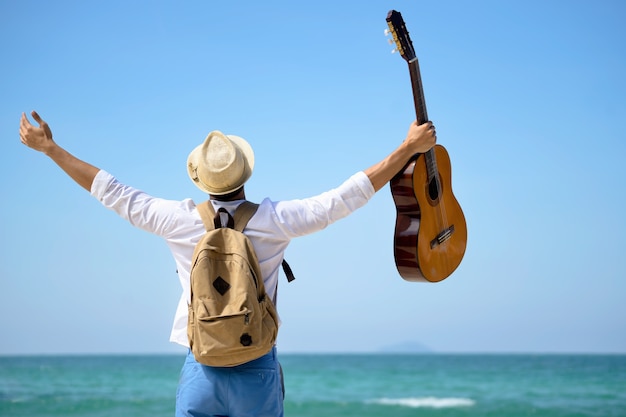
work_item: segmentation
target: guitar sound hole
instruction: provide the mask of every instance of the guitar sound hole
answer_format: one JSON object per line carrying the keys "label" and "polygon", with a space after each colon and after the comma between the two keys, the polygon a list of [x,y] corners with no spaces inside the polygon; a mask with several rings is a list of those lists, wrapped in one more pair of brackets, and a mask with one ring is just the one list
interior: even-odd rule
{"label": "guitar sound hole", "polygon": [[428,187],[428,191],[430,199],[434,201],[438,199],[439,195],[439,191],[440,187],[439,186],[439,182],[437,177],[433,177],[429,183]]}

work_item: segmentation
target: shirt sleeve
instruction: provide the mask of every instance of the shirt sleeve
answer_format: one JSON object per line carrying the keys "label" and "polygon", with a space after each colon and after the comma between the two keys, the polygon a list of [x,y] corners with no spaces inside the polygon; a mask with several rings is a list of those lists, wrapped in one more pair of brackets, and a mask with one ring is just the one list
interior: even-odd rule
{"label": "shirt sleeve", "polygon": [[361,171],[355,174],[338,187],[313,197],[304,199],[275,202],[274,207],[277,222],[287,237],[292,238],[312,233],[323,229],[334,222],[347,216],[367,203],[375,193],[373,186],[365,173]]}
{"label": "shirt sleeve", "polygon": [[176,201],[157,198],[135,188],[122,184],[106,171],[100,170],[96,176],[92,185],[91,194],[96,198],[107,208],[111,209],[134,226],[146,231],[160,236],[167,237],[177,232],[175,228],[178,218],[182,213],[191,211],[195,204],[190,200]]}

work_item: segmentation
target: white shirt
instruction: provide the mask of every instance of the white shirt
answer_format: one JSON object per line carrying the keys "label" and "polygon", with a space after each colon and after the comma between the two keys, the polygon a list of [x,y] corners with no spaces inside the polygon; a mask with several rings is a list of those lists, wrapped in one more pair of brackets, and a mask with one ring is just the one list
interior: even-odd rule
{"label": "white shirt", "polygon": [[[338,187],[314,197],[298,200],[275,202],[265,198],[244,230],[254,246],[260,265],[266,290],[271,299],[275,299],[279,271],[285,250],[291,239],[318,231],[365,205],[375,192],[369,178],[362,172],[358,172]],[[106,171],[100,170],[96,176],[92,185],[91,192],[104,206],[115,211],[134,226],[164,238],[174,257],[182,290],[171,333],[170,340],[188,348],[187,328],[188,306],[190,299],[190,273],[193,250],[206,231],[195,204],[191,199],[179,201],[156,198],[134,188],[122,184]],[[222,202],[211,200],[215,208],[224,207],[232,214],[241,201]]]}

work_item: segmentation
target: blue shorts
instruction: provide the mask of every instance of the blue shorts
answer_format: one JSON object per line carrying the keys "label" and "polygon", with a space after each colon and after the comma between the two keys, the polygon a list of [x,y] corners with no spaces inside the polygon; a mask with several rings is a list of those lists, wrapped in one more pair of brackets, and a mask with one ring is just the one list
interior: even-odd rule
{"label": "blue shorts", "polygon": [[277,359],[276,348],[273,348],[269,353],[253,361],[234,367],[212,367],[200,364],[195,359],[193,353],[189,352],[181,372],[176,401],[176,417],[215,417],[219,416],[228,417],[283,417],[283,385],[281,368]]}

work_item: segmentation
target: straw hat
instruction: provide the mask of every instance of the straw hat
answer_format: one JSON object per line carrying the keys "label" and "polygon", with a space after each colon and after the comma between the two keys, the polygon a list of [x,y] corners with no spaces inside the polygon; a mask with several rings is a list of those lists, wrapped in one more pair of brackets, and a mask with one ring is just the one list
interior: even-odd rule
{"label": "straw hat", "polygon": [[254,166],[254,153],[249,143],[240,137],[232,135],[225,135],[219,131],[212,131],[207,136],[204,142],[193,150],[189,155],[187,163],[188,174],[196,186],[204,192],[215,195],[223,195],[234,191],[241,187],[251,176]]}

